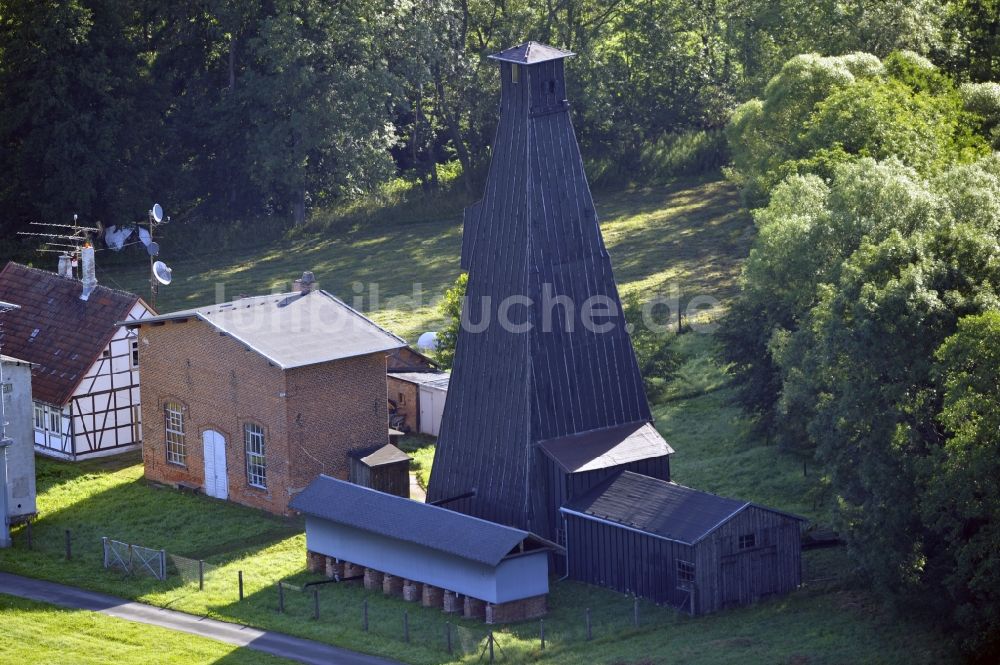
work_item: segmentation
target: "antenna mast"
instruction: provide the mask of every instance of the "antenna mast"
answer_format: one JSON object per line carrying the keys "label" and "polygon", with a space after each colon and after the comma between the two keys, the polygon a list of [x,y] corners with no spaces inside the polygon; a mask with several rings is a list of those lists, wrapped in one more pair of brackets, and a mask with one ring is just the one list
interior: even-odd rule
{"label": "antenna mast", "polygon": [[18,235],[41,238],[45,239],[42,245],[36,251],[40,253],[55,253],[70,257],[74,268],[79,262],[81,249],[91,242],[91,234],[100,235],[102,230],[99,226],[95,227],[80,226],[78,222],[78,215],[74,213],[72,224],[33,222],[29,225],[39,231],[19,231]]}

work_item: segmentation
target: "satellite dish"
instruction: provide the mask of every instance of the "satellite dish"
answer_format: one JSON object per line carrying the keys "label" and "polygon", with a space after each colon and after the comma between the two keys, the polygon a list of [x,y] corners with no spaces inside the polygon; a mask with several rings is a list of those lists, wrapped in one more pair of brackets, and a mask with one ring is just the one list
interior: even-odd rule
{"label": "satellite dish", "polygon": [[438,345],[437,332],[425,332],[419,336],[417,343],[418,349],[433,351],[437,349]]}
{"label": "satellite dish", "polygon": [[172,280],[172,271],[166,264],[161,261],[156,261],[153,265],[153,275],[157,282],[163,285],[169,285]]}
{"label": "satellite dish", "polygon": [[163,219],[163,212],[162,208],[159,203],[154,203],[154,204],[150,212],[151,217],[155,223],[160,223]]}
{"label": "satellite dish", "polygon": [[147,246],[147,250],[150,256],[157,256],[159,253],[159,245],[156,241],[151,241]]}

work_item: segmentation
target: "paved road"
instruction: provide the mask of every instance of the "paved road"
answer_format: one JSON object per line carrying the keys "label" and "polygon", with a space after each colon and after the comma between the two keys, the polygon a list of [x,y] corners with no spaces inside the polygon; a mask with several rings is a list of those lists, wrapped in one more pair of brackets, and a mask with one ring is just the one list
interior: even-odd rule
{"label": "paved road", "polygon": [[4,573],[0,573],[0,593],[16,596],[63,607],[93,611],[122,619],[163,627],[259,651],[312,665],[400,665],[396,662],[280,633],[259,630],[239,625],[152,606],[56,583]]}

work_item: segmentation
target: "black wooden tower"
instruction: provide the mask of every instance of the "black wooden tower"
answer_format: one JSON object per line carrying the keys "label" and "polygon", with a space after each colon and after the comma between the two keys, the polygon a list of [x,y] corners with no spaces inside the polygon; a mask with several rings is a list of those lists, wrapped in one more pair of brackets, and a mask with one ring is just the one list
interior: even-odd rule
{"label": "black wooden tower", "polygon": [[[620,302],[573,129],[565,93],[564,60],[573,53],[531,42],[490,56],[500,64],[501,89],[500,117],[484,199],[465,210],[461,267],[469,272],[467,311],[470,324],[459,332],[455,360],[429,487],[428,501],[445,501],[448,508],[558,539],[558,507],[565,501],[624,468],[668,479],[670,448],[649,424],[652,419],[634,353],[620,313]],[[448,501],[471,492],[471,497]]]}

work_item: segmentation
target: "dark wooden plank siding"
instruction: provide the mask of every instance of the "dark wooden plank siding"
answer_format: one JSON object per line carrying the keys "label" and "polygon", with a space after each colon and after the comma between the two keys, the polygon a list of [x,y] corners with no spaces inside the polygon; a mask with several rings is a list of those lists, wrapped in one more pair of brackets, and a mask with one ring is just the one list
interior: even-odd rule
{"label": "dark wooden plank siding", "polygon": [[[557,59],[519,67],[519,82],[512,81],[512,64],[502,61],[500,116],[484,197],[465,214],[462,265],[469,271],[468,296],[473,324],[489,316],[492,324],[479,333],[461,329],[428,492],[429,501],[447,499],[475,489],[475,497],[447,504],[448,508],[553,537],[564,485],[545,490],[554,475],[536,459],[535,442],[580,432],[651,419],[632,345],[620,319],[611,332],[597,333],[582,325],[581,311],[588,298],[601,295],[620,310],[618,294],[565,99],[563,60]],[[513,323],[531,323],[532,332],[509,330],[498,324],[500,307],[510,296],[530,298],[534,304],[510,309]],[[574,307],[572,326],[565,325],[558,305],[548,309],[552,297],[568,295]]]}
{"label": "dark wooden plank siding", "polygon": [[349,479],[352,483],[397,496],[409,498],[409,462],[401,462],[370,467],[358,458],[350,458]]}
{"label": "dark wooden plank siding", "polygon": [[693,561],[694,551],[690,546],[654,537],[649,535],[572,515],[566,515],[568,570],[570,579],[608,588],[627,594],[636,595],[660,604],[666,604],[687,610],[689,601],[687,589],[679,587],[676,572],[676,560]]}
{"label": "dark wooden plank siding", "polygon": [[574,497],[584,493],[611,476],[623,470],[628,470],[664,480],[670,480],[669,455],[657,457],[608,468],[573,474],[568,474],[540,450],[536,450],[538,474],[537,478],[544,481],[544,488],[535,493],[541,500],[536,505],[536,514],[544,516],[544,520],[536,522],[536,533],[561,544],[565,534],[558,533],[563,523],[558,509]]}
{"label": "dark wooden plank siding", "polygon": [[[749,506],[696,545],[699,612],[708,612],[732,606],[746,605],[771,595],[785,593],[798,587],[801,582],[801,559],[800,522],[788,516],[756,506]],[[739,537],[753,533],[756,542],[754,547],[743,550],[739,549]]]}

